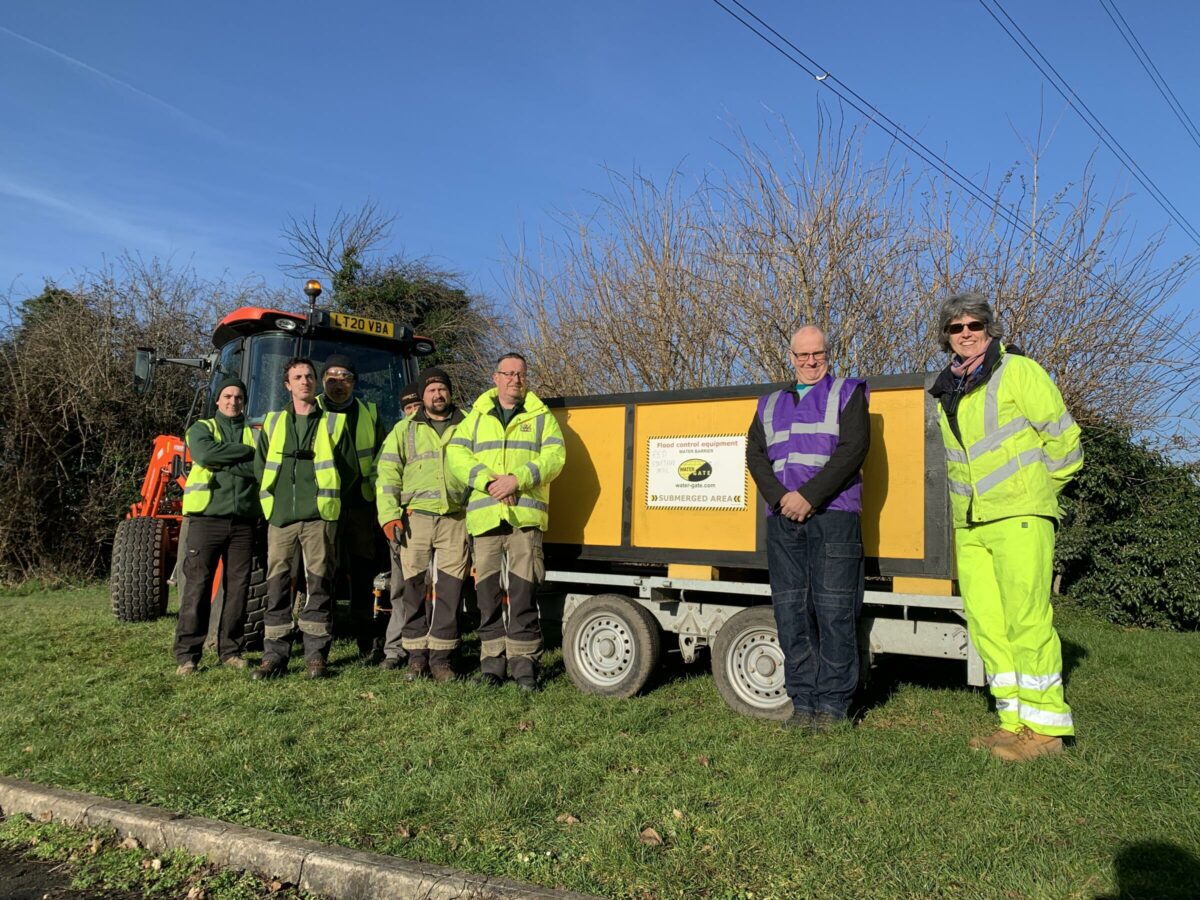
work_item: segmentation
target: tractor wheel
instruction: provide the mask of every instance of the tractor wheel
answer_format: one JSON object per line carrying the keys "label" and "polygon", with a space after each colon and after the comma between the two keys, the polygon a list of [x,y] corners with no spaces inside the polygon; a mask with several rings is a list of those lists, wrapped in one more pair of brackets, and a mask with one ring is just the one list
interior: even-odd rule
{"label": "tractor wheel", "polygon": [[119,523],[114,540],[111,566],[110,593],[113,612],[117,619],[124,622],[148,621],[162,616],[166,612],[167,598],[167,528],[164,520],[148,517],[125,519]]}
{"label": "tractor wheel", "polygon": [[563,653],[565,667],[575,685],[583,692],[618,698],[631,698],[644,687],[655,670],[661,656],[661,636],[658,624],[651,613],[635,601],[621,595],[607,594],[591,598],[575,609],[564,626]]}
{"label": "tractor wheel", "polygon": [[745,609],[732,616],[718,631],[711,653],[714,678],[719,693],[730,708],[742,715],[780,721],[790,718],[792,707],[784,686],[783,653],[779,643],[773,611],[770,606],[758,606]]}
{"label": "tractor wheel", "polygon": [[246,604],[245,631],[246,650],[255,651],[262,649],[264,633],[264,618],[268,600],[267,595],[266,564],[265,547],[262,553],[255,552]]}

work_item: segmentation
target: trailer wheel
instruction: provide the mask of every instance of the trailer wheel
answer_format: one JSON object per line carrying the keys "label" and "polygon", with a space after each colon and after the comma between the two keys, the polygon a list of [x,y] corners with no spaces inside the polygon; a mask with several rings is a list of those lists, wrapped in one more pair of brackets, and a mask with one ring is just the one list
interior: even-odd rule
{"label": "trailer wheel", "polygon": [[166,612],[167,598],[167,555],[166,548],[167,530],[165,521],[150,517],[138,517],[120,521],[115,535],[111,563],[110,593],[113,612],[117,619],[124,622],[148,621],[162,616]]}
{"label": "trailer wheel", "polygon": [[725,703],[732,709],[742,715],[779,721],[785,720],[791,715],[792,707],[784,686],[784,660],[773,612],[770,606],[756,606],[738,612],[718,630],[712,651],[712,668],[717,688]]}
{"label": "trailer wheel", "polygon": [[566,624],[563,637],[563,653],[565,668],[575,685],[583,692],[618,698],[631,698],[646,685],[660,660],[661,652],[661,636],[658,624],[649,611],[630,599],[616,594],[606,594],[591,598],[573,612]]}

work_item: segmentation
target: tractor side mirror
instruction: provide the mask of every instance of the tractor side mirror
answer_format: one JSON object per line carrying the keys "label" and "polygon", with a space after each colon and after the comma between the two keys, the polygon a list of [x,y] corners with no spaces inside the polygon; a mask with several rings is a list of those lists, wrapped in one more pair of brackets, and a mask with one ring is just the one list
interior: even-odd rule
{"label": "tractor side mirror", "polygon": [[134,390],[137,395],[146,395],[152,387],[155,352],[153,348],[137,348],[135,352],[134,369]]}

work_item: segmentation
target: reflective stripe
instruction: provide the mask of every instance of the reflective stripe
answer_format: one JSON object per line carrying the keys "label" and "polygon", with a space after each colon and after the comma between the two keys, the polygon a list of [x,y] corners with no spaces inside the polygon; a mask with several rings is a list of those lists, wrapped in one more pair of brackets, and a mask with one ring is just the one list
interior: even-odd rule
{"label": "reflective stripe", "polygon": [[264,466],[264,474],[267,472],[274,472],[280,469],[282,463],[273,461],[267,461]]}
{"label": "reflective stripe", "polygon": [[182,492],[185,494],[210,490],[210,485],[206,482],[201,484],[187,485]]}
{"label": "reflective stripe", "polygon": [[998,400],[1000,383],[1009,358],[1004,354],[989,380],[985,396],[984,419],[984,435],[989,435],[999,430],[998,409]]}
{"label": "reflective stripe", "polygon": [[533,462],[530,462],[525,465],[530,470],[532,477],[532,481],[531,486],[537,486],[541,481],[541,475],[539,467]]}
{"label": "reflective stripe", "polygon": [[979,479],[976,485],[977,492],[981,496],[1004,481],[1016,474],[1020,469],[1038,462],[1047,462],[1043,450],[1039,447],[1024,451],[1015,458],[1011,459],[994,471]]}
{"label": "reflective stripe", "polygon": [[468,439],[455,436],[448,443],[452,445],[464,447],[469,449],[472,447],[472,443]]}
{"label": "reflective stripe", "polygon": [[1077,447],[1061,459],[1054,459],[1046,456],[1044,460],[1047,470],[1051,472],[1056,471],[1083,459],[1082,449]]}
{"label": "reflective stripe", "polygon": [[437,451],[423,453],[412,455],[408,461],[411,464],[430,459],[436,459],[440,457],[441,453]]}
{"label": "reflective stripe", "polygon": [[401,490],[399,486],[385,484],[381,486],[382,492],[393,496],[398,496],[401,494]]}
{"label": "reflective stripe", "polygon": [[563,439],[552,436],[545,439],[542,445],[545,446],[565,446]]}
{"label": "reflective stripe", "polygon": [[1032,423],[1037,430],[1053,437],[1061,436],[1065,431],[1076,424],[1075,421],[1069,412],[1064,412],[1060,418],[1053,422],[1042,422]]}
{"label": "reflective stripe", "polygon": [[321,461],[314,462],[314,471],[321,471],[336,468],[336,462],[333,460],[325,460]]}
{"label": "reflective stripe", "polygon": [[[507,441],[504,445],[507,450],[524,450],[537,453],[540,448],[534,441]],[[481,445],[478,449],[494,449],[489,447],[485,448]]]}
{"label": "reflective stripe", "polygon": [[318,489],[316,496],[319,498],[324,498],[337,499],[340,494],[340,489],[335,488],[333,489]]}
{"label": "reflective stripe", "polygon": [[779,435],[775,430],[773,426],[775,410],[778,402],[784,391],[773,392],[768,398],[762,416],[765,440],[769,447],[777,443],[781,440]]}
{"label": "reflective stripe", "polygon": [[415,423],[410,421],[406,429],[406,439],[407,451],[410,459],[417,455],[416,444]]}
{"label": "reflective stripe", "polygon": [[1013,436],[1026,428],[1032,427],[1032,423],[1023,416],[1018,416],[993,431],[988,431],[984,437],[974,443],[970,448],[971,457],[977,457],[1000,448],[1003,443]]}
{"label": "reflective stripe", "polygon": [[786,464],[804,465],[809,466],[823,466],[830,460],[831,456],[822,454],[804,454],[792,452],[787,455]]}
{"label": "reflective stripe", "polygon": [[490,450],[502,449],[506,446],[504,441],[485,441],[481,442],[476,442],[473,446],[473,450],[476,452],[480,452]]}
{"label": "reflective stripe", "polygon": [[479,509],[485,508],[496,505],[500,505],[500,501],[496,500],[488,495],[487,497],[472,501],[468,504],[467,509],[468,512]]}
{"label": "reflective stripe", "polygon": [[946,448],[946,455],[947,461],[962,464],[968,464],[969,460],[967,454],[963,451],[951,448]]}
{"label": "reflective stripe", "polygon": [[1019,701],[1015,698],[995,698],[995,705],[997,712],[1016,712],[1019,708]]}
{"label": "reflective stripe", "polygon": [[1018,676],[1016,672],[1005,672],[986,676],[986,681],[989,687],[1009,687],[1016,686],[1018,682]]}
{"label": "reflective stripe", "polygon": [[467,479],[467,485],[469,489],[474,483],[477,476],[487,471],[487,467],[481,464],[475,466],[471,469]]}
{"label": "reflective stripe", "polygon": [[365,448],[359,450],[357,455],[360,460],[365,459],[369,459],[373,457],[374,451],[370,448]]}
{"label": "reflective stripe", "polygon": [[970,497],[972,496],[972,489],[970,484],[954,481],[948,481],[948,484],[950,493]]}
{"label": "reflective stripe", "polygon": [[402,462],[401,457],[396,453],[385,452],[380,455],[379,460],[381,462],[387,462],[399,464]]}
{"label": "reflective stripe", "polygon": [[1019,716],[1021,720],[1044,726],[1062,728],[1073,728],[1073,720],[1070,713],[1057,713],[1044,710],[1021,703],[1019,707]]}
{"label": "reflective stripe", "polygon": [[260,501],[264,499],[270,498],[272,495],[269,490],[261,490],[259,495]]}
{"label": "reflective stripe", "polygon": [[342,415],[341,413],[331,412],[327,412],[326,417],[326,428],[328,436],[332,439],[337,423],[338,417]]}
{"label": "reflective stripe", "polygon": [[1061,673],[1056,673],[1049,675],[1044,675],[1040,676],[1021,674],[1017,676],[1017,681],[1021,689],[1037,691],[1045,691],[1062,684],[1062,678]]}
{"label": "reflective stripe", "polygon": [[548,511],[548,504],[534,499],[523,496],[519,497],[515,505],[519,507],[535,509],[541,511]]}
{"label": "reflective stripe", "polygon": [[535,442],[540,453],[545,427],[545,415],[539,415],[537,418],[535,437]]}
{"label": "reflective stripe", "polygon": [[441,495],[440,491],[432,490],[421,490],[419,491],[407,492],[401,495],[401,500],[402,504],[406,504],[415,499],[431,499],[435,500],[440,499]]}

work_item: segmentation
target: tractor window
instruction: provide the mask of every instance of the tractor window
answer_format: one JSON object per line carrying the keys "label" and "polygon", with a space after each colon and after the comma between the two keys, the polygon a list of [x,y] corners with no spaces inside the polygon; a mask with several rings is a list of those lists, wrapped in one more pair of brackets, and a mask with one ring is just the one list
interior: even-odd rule
{"label": "tractor window", "polygon": [[207,405],[207,415],[210,417],[215,414],[216,394],[216,386],[227,377],[233,377],[242,378],[243,341],[239,339],[230,342],[222,348],[214,366],[212,377],[209,386],[209,393]]}
{"label": "tractor window", "polygon": [[390,431],[400,417],[399,398],[402,387],[416,376],[415,361],[410,357],[401,356],[383,349],[353,345],[347,342],[321,339],[305,342],[305,353],[317,363],[318,377],[323,373],[324,361],[331,355],[338,353],[348,355],[354,362],[357,370],[356,393],[364,399],[376,403],[386,430]]}
{"label": "tractor window", "polygon": [[285,407],[290,399],[283,382],[283,370],[286,361],[297,354],[295,336],[279,333],[269,333],[250,337],[250,362],[247,373],[247,383],[250,395],[245,416],[251,425],[260,426],[268,412]]}

